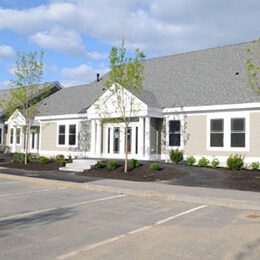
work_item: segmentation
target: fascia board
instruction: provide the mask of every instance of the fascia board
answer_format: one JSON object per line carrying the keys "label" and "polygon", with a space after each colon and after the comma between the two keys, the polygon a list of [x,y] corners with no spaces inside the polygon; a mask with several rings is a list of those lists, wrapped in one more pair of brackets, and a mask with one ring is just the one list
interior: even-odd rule
{"label": "fascia board", "polygon": [[242,110],[255,109],[259,110],[260,108],[260,103],[248,103],[244,104],[237,104],[217,105],[206,106],[186,107],[181,107],[165,108],[162,110],[164,114],[173,113],[177,113],[200,112],[209,112],[216,111],[235,110]]}

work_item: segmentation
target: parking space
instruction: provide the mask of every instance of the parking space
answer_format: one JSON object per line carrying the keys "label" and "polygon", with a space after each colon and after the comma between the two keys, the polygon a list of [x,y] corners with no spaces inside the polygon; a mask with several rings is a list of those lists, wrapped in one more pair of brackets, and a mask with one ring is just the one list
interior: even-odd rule
{"label": "parking space", "polygon": [[260,242],[259,212],[253,212],[213,206],[130,196],[103,192],[91,192],[83,190],[58,187],[0,179],[0,259],[191,259],[195,259],[207,256],[207,259],[236,259],[239,255],[241,259],[257,259],[259,254]]}

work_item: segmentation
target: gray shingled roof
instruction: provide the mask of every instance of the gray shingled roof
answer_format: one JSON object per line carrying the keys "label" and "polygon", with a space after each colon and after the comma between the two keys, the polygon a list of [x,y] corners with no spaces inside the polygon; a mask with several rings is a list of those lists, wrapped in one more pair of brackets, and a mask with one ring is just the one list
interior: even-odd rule
{"label": "gray shingled roof", "polygon": [[[58,90],[63,88],[63,87],[59,82],[55,81],[56,82],[50,82],[42,84],[39,85],[39,89],[46,87],[46,85],[47,83],[50,88],[51,89],[50,94],[53,92],[56,92]],[[0,90],[0,100],[3,100],[8,101],[10,97],[10,89],[6,89],[8,90]],[[0,115],[4,113],[4,110],[1,106],[0,109]],[[35,95],[36,98],[39,95]],[[41,94],[40,91],[39,94]]]}
{"label": "gray shingled roof", "polygon": [[[143,63],[145,68],[144,74],[143,91],[140,99],[150,106],[161,108],[215,105],[260,102],[260,95],[258,95],[247,86],[246,61],[248,57],[246,51],[249,47],[251,43],[242,43],[233,45],[192,52],[188,53],[169,56],[148,60]],[[51,115],[74,114],[90,107],[104,92],[104,84],[109,74],[105,74],[100,82],[93,82],[87,85],[65,88],[46,99],[45,105],[42,109],[39,115]]]}
{"label": "gray shingled roof", "polygon": [[[260,102],[260,96],[250,89],[247,84],[246,61],[248,57],[246,51],[249,47],[251,43],[244,43],[223,47],[221,47],[199,51],[165,57],[149,60],[145,62],[145,79],[143,87],[153,93],[156,98],[160,108],[169,107],[178,107],[215,105],[224,104],[234,104],[256,102]],[[144,95],[143,100],[152,105],[147,98]]]}
{"label": "gray shingled roof", "polygon": [[81,112],[89,107],[104,93],[106,89],[103,85],[103,81],[98,82],[94,82],[90,84],[86,85],[75,86],[67,88],[64,88],[58,92],[45,99],[43,103],[40,108],[38,116],[59,115],[72,114],[76,114]]}

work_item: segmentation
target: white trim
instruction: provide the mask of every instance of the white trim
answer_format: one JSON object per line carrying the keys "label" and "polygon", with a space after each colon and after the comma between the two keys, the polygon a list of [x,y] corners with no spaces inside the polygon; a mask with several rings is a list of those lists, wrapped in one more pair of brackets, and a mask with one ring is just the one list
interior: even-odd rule
{"label": "white trim", "polygon": [[[208,151],[214,151],[219,152],[217,151],[237,152],[248,152],[250,149],[250,116],[249,112],[223,112],[221,113],[216,113],[208,114],[207,118],[206,133],[206,147]],[[231,147],[231,119],[234,118],[245,118],[245,147]],[[223,147],[211,147],[210,144],[210,120],[212,119],[223,119],[224,121],[224,143]]]}
{"label": "white trim", "polygon": [[179,113],[184,112],[182,113],[193,112],[211,112],[216,111],[231,110],[233,109],[238,110],[253,109],[260,110],[260,103],[243,103],[241,104],[235,104],[217,105],[201,106],[183,107],[165,108],[162,110],[164,114],[171,113]]}
{"label": "white trim", "polygon": [[57,115],[43,116],[39,116],[35,117],[35,120],[44,120],[44,121],[48,120],[52,120],[69,119],[81,119],[86,118],[84,119],[88,118],[86,113],[81,113],[83,114],[71,114]]}
{"label": "white trim", "polygon": [[73,158],[90,158],[94,157],[90,152],[74,151],[67,151],[59,150],[55,151],[51,150],[39,150],[39,155],[50,156],[55,156],[61,154],[68,157],[71,156]]}
{"label": "white trim", "polygon": [[[184,115],[177,114],[179,115],[174,114],[172,115],[170,115],[166,116],[166,126],[165,124],[166,130],[166,150],[178,149],[183,150],[184,148],[184,140],[185,132],[184,125],[185,127]],[[180,122],[180,146],[169,146],[169,121],[171,121],[172,120],[179,120]]]}
{"label": "white trim", "polygon": [[4,140],[3,137],[5,133],[4,132],[4,124],[0,124],[1,133],[0,140],[0,145],[4,145],[3,140]]}
{"label": "white trim", "polygon": [[[61,122],[57,122],[57,129],[56,133],[57,133],[56,143],[56,147],[61,148],[74,148],[78,147],[78,137],[79,125],[79,121],[59,121]],[[75,145],[69,145],[69,125],[76,125],[76,131],[75,135],[76,135]],[[64,145],[60,145],[59,142],[59,126],[61,125],[65,125],[65,143]]]}

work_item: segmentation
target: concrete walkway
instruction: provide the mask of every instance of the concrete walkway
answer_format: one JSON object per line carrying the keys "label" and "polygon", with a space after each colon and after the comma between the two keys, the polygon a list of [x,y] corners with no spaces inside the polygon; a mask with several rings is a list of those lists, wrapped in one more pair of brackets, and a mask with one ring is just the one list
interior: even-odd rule
{"label": "concrete walkway", "polygon": [[245,191],[229,190],[195,187],[180,186],[174,185],[169,185],[162,183],[147,183],[116,180],[102,179],[98,179],[86,177],[83,179],[70,173],[55,171],[49,173],[43,172],[39,172],[12,170],[0,168],[0,178],[22,181],[33,183],[41,183],[54,186],[60,186],[70,188],[76,188],[85,189],[89,191],[109,192],[113,193],[144,197],[152,197],[156,199],[172,200],[220,206],[249,210],[260,210],[260,192],[249,192]]}

